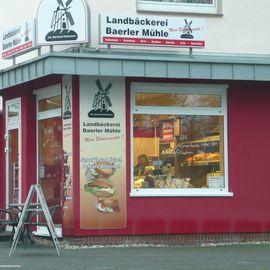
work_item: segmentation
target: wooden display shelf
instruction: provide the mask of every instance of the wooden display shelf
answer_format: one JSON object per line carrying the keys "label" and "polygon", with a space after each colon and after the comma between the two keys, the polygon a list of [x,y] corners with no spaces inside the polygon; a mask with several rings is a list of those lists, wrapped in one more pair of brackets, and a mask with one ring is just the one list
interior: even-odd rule
{"label": "wooden display shelf", "polygon": [[180,165],[183,166],[190,167],[195,166],[203,166],[212,165],[218,163],[220,163],[220,160],[216,160],[210,161],[206,160],[204,161],[200,161],[184,162]]}

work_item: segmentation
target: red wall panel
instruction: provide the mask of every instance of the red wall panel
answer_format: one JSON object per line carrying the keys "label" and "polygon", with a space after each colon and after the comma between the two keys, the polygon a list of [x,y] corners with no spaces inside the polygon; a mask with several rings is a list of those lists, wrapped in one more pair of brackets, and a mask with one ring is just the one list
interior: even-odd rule
{"label": "red wall panel", "polygon": [[[0,167],[3,168],[5,168],[5,162],[4,155],[5,157],[4,150],[5,146],[4,133],[4,123],[3,119],[4,115],[2,114],[0,114],[0,152],[1,150],[0,159]],[[5,206],[5,174],[4,169],[3,169],[1,170],[0,171],[0,208],[4,208]]]}
{"label": "red wall panel", "polygon": [[[270,85],[263,83],[234,83],[230,82],[228,92],[228,143],[229,181],[230,191],[234,193],[234,197],[139,197],[130,197],[130,167],[129,110],[129,97],[127,93],[127,228],[120,230],[78,230],[75,234],[82,235],[137,234],[157,234],[235,232],[259,232],[270,231],[270,217],[268,213],[270,202],[270,178],[269,152],[270,146],[270,125],[268,124],[270,117]],[[129,80],[126,87],[129,89]]]}
{"label": "red wall panel", "polygon": [[[74,126],[74,231],[69,233],[75,235],[146,234],[157,234],[227,232],[264,232],[270,230],[270,216],[268,212],[270,204],[270,167],[269,163],[270,137],[270,83],[256,82],[219,82],[229,85],[228,94],[228,153],[229,181],[230,191],[234,193],[234,197],[130,197],[130,133],[130,102],[129,90],[131,80],[126,80],[127,97],[126,95],[127,113],[127,212],[127,227],[119,230],[80,230],[79,217],[80,172],[79,141],[79,82],[78,77],[74,76],[73,84]],[[6,99],[22,96],[23,108],[23,154],[26,158],[23,162],[23,176],[25,195],[28,187],[35,182],[36,163],[35,132],[31,132],[35,129],[35,98],[32,94],[32,90],[61,82],[61,76],[54,76],[10,89],[4,95]],[[152,80],[152,82],[161,82],[186,83],[191,81],[182,81],[176,80],[172,81]],[[4,185],[3,172],[0,176],[0,186],[2,191]],[[196,83],[214,83],[207,81],[200,81]],[[3,150],[3,142],[1,138],[0,146]],[[1,195],[0,204],[5,200]],[[1,165],[5,163],[0,159]]]}

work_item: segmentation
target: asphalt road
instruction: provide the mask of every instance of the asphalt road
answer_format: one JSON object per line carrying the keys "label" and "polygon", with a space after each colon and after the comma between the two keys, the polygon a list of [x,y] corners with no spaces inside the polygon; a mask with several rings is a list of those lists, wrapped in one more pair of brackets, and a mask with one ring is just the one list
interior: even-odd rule
{"label": "asphalt road", "polygon": [[15,254],[8,258],[10,247],[8,242],[0,242],[0,269],[49,270],[89,270],[164,270],[169,269],[175,270],[179,269],[188,270],[194,269],[207,270],[270,270],[270,244],[244,245],[238,245],[211,247],[98,247],[83,249],[74,248],[74,249],[62,249],[62,253],[59,257],[54,247],[42,246],[30,246],[26,248],[19,244],[16,249]]}

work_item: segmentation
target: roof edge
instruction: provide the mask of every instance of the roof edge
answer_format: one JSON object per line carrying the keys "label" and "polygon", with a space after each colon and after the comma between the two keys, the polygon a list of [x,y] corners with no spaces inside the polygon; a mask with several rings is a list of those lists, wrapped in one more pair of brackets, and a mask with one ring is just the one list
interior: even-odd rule
{"label": "roof edge", "polygon": [[61,52],[51,52],[18,64],[0,71],[0,90],[22,83],[52,74],[72,74],[81,75],[139,77],[184,78],[198,79],[247,80],[257,80],[270,81],[270,56],[266,55],[236,54],[192,54],[160,52],[139,51],[104,49],[82,48],[77,47]]}

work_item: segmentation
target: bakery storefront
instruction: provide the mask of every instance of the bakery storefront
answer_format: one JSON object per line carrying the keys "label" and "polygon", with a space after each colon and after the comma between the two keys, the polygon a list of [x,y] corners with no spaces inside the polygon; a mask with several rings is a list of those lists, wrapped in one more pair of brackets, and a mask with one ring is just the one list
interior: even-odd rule
{"label": "bakery storefront", "polygon": [[[1,72],[1,92],[4,107],[3,112],[2,147],[8,150],[1,160],[3,170],[1,176],[1,190],[8,190],[1,202],[3,208],[7,203],[24,201],[31,184],[40,183],[49,205],[60,204],[61,208],[53,218],[64,236],[129,235],[164,235],[187,234],[267,232],[269,221],[266,214],[268,181],[265,173],[268,169],[266,153],[257,149],[265,149],[270,130],[264,123],[270,115],[268,103],[270,99],[267,81],[238,81],[219,78],[193,78],[195,71],[219,64],[201,62],[187,57],[181,61],[156,56],[149,63],[138,54],[134,55],[135,59],[123,59],[121,55],[95,54],[85,52],[84,54],[72,52],[53,53]],[[165,66],[192,67],[192,78],[168,78],[167,74],[154,77]],[[32,80],[23,70],[34,70],[33,66],[50,67],[33,74]],[[250,154],[260,151],[262,157],[259,161]],[[211,77],[219,70],[215,69],[208,70]],[[16,82],[15,74],[22,74],[20,82]],[[147,69],[154,64],[158,69]],[[91,68],[98,63],[100,69]],[[135,69],[138,63],[143,70]],[[230,69],[236,64],[229,62]],[[83,74],[75,74],[80,69]],[[260,177],[260,185],[255,181]]]}
{"label": "bakery storefront", "polygon": [[[259,235],[265,240],[269,239],[270,217],[266,214],[270,204],[269,195],[270,190],[268,156],[270,129],[268,123],[270,116],[270,85],[269,80],[270,60],[266,58],[241,56],[203,56],[171,53],[163,54],[138,50],[124,51],[107,48],[96,51],[86,47],[76,47],[60,52],[50,52],[0,72],[0,87],[3,100],[3,111],[0,130],[0,145],[2,153],[0,160],[2,168],[0,177],[1,207],[5,207],[9,204],[24,202],[31,184],[40,184],[49,206],[60,205],[53,218],[59,233],[65,236],[154,236],[150,240],[156,241],[171,236],[179,242],[185,240],[176,237],[193,235],[196,239],[208,241],[203,236],[211,234],[224,241],[230,234],[242,239]],[[45,233],[38,227],[40,234]]]}

